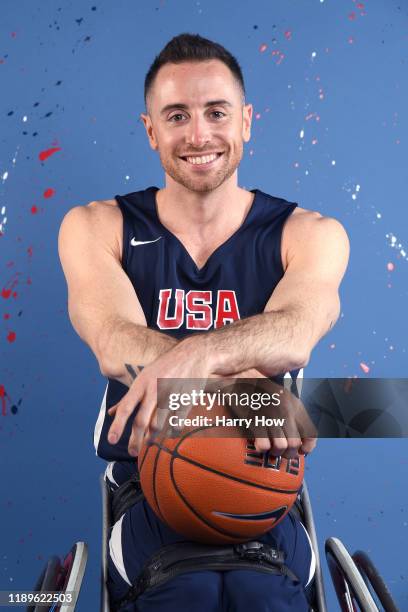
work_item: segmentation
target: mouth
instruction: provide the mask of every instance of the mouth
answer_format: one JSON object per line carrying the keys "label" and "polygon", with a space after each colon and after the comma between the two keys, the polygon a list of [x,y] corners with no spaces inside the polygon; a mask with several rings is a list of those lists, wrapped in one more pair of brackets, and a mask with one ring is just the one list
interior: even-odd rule
{"label": "mouth", "polygon": [[[180,157],[183,161],[191,167],[195,168],[204,169],[214,166],[218,161],[223,154],[222,152],[215,153],[216,157],[214,157],[214,154],[202,156],[205,160],[207,158],[209,161],[198,161],[192,162],[186,157]],[[212,159],[208,159],[209,158],[214,158]]]}

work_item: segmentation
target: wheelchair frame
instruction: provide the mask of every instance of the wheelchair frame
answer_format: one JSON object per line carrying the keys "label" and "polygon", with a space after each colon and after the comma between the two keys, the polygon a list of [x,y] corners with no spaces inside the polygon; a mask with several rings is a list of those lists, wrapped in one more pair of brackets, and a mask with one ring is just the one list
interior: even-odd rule
{"label": "wheelchair frame", "polygon": [[[300,499],[301,501],[302,521],[305,526],[311,540],[316,560],[315,583],[315,601],[311,608],[311,612],[327,612],[327,607],[324,588],[318,547],[316,533],[310,500],[306,482],[304,482],[302,492]],[[100,481],[102,496],[102,514],[103,518],[102,529],[102,572],[101,599],[100,612],[111,612],[107,582],[108,570],[107,565],[108,545],[109,535],[111,526],[110,492],[104,478],[104,474],[101,474]]]}
{"label": "wheelchair frame", "polygon": [[[340,539],[329,537],[325,543],[325,555],[341,612],[382,612],[399,612],[390,592],[376,568],[365,552],[357,551],[351,556]],[[47,612],[75,612],[76,603],[82,583],[87,561],[87,545],[83,542],[77,542],[63,561],[54,556],[49,559],[38,581],[34,590],[42,592],[57,591],[62,592],[75,591],[75,601],[68,605],[46,607]],[[300,514],[311,541],[316,560],[314,600],[310,608],[310,612],[328,612],[315,526],[309,494],[306,482],[304,482],[300,500]],[[102,473],[100,481],[102,496],[102,558],[100,612],[111,612],[107,586],[108,570],[107,562],[108,556],[108,546],[111,524],[110,492]],[[29,606],[26,612],[39,612],[45,610],[44,606]],[[72,553],[73,557],[69,570],[65,568],[66,561]]]}

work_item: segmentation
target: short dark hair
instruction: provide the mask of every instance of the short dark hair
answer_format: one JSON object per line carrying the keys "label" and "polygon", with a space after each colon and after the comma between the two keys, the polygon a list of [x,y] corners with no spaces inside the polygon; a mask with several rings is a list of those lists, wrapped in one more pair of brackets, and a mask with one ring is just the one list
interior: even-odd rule
{"label": "short dark hair", "polygon": [[146,75],[144,87],[144,99],[147,110],[147,101],[153,85],[156,76],[160,68],[167,63],[173,63],[177,64],[190,61],[197,62],[210,61],[208,60],[217,59],[223,62],[231,71],[236,80],[241,92],[243,104],[245,103],[245,88],[243,76],[241,68],[235,57],[221,45],[205,38],[197,34],[182,33],[170,40],[162,50],[155,58]]}

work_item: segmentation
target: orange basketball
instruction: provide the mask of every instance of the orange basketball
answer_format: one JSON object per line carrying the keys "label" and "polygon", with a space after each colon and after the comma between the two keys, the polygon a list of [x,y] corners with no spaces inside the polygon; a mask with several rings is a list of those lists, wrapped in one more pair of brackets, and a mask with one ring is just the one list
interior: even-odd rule
{"label": "orange basketball", "polygon": [[253,442],[240,437],[221,438],[203,435],[203,427],[183,430],[179,438],[158,438],[151,444],[144,444],[139,455],[139,466],[142,488],[147,501],[158,517],[176,531],[192,540],[215,544],[248,541],[271,529],[286,516],[294,502],[303,480],[304,470],[304,456],[300,455],[295,459],[288,459],[257,452]]}

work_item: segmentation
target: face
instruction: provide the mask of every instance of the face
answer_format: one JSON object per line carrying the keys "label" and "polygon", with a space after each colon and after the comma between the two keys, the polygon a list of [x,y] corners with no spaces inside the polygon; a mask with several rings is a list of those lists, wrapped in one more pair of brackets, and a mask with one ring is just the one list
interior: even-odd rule
{"label": "face", "polygon": [[[252,113],[252,105],[243,105],[240,90],[229,68],[218,59],[204,62],[187,62],[180,64],[166,64],[159,70],[153,85],[147,115],[141,114],[152,149],[158,151],[163,168],[167,174],[166,185],[173,180],[194,192],[208,192],[217,188],[235,173],[243,154],[243,142],[249,142]],[[205,156],[213,153],[217,155],[216,159],[203,164],[194,163],[189,157]],[[197,158],[195,162],[203,161]]]}

